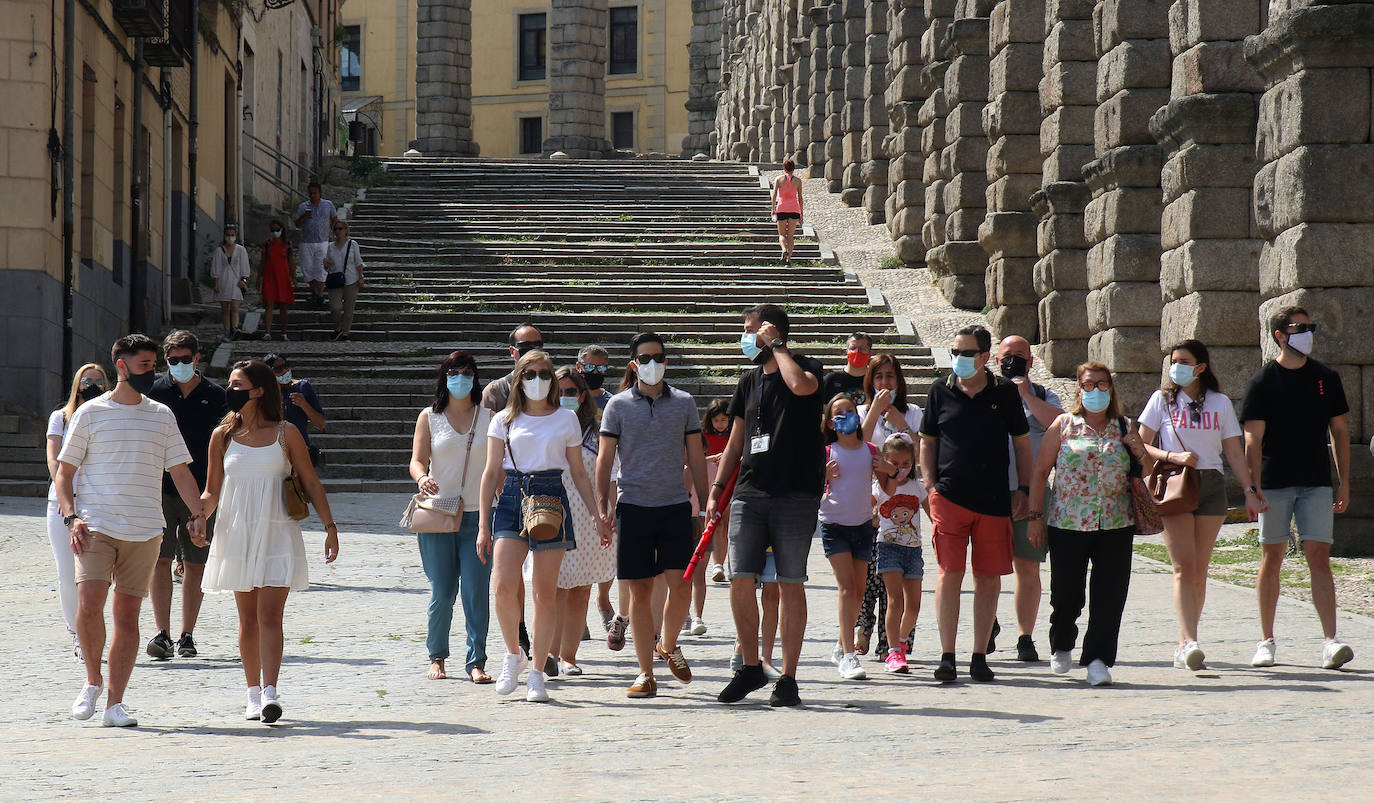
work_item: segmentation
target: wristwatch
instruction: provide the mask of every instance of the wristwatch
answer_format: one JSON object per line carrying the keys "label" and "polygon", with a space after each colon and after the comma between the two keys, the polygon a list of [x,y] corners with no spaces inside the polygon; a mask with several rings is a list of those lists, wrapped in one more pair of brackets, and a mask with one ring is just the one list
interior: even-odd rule
{"label": "wristwatch", "polygon": [[781,349],[785,347],[785,342],[783,338],[779,337],[780,338],[774,338],[769,344],[770,348],[774,350]]}
{"label": "wristwatch", "polygon": [[74,514],[63,517],[63,522],[66,527],[70,528],[74,521],[80,518],[79,514]]}
{"label": "wristwatch", "polygon": [[1259,492],[1257,486],[1251,485],[1245,489],[1246,493],[1255,494],[1257,497]]}
{"label": "wristwatch", "polygon": [[1028,520],[1038,521],[1042,519],[1043,515],[1043,511],[1032,511],[1028,513]]}
{"label": "wristwatch", "polygon": [[1030,489],[1029,486],[1024,485],[1020,485],[1016,487],[1016,491],[1026,493],[1028,494]]}

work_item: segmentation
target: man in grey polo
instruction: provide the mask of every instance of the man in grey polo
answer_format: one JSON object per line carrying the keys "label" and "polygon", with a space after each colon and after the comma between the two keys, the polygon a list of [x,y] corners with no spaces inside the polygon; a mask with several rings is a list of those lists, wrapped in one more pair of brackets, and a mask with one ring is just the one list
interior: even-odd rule
{"label": "man in grey polo", "polygon": [[[656,697],[657,685],[653,672],[654,651],[667,662],[674,677],[684,684],[692,681],[691,669],[676,642],[679,622],[685,618],[691,602],[691,588],[681,576],[694,551],[695,539],[689,493],[683,479],[684,466],[689,467],[698,499],[707,498],[705,462],[695,401],[690,394],[673,388],[663,381],[666,365],[664,343],[656,333],[642,332],[631,339],[629,371],[636,379],[628,389],[613,396],[603,412],[597,468],[597,486],[606,516],[610,514],[609,494],[613,461],[619,456],[618,498],[615,507],[618,530],[618,576],[629,589],[631,624],[640,673],[626,693],[631,698]],[[651,603],[655,581],[662,574],[669,588],[662,619],[665,624],[660,643],[651,644],[655,618]]]}

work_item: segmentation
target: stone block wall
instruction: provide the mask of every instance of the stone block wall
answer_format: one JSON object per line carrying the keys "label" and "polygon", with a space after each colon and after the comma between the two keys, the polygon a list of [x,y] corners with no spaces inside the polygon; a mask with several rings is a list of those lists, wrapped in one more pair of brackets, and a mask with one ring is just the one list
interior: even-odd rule
{"label": "stone block wall", "polygon": [[480,150],[473,137],[471,98],[471,0],[418,0],[417,11],[416,74],[416,136],[421,153],[438,156],[477,156]]}
{"label": "stone block wall", "polygon": [[953,176],[943,156],[947,144],[946,123],[950,108],[949,96],[945,84],[951,62],[950,31],[954,20],[955,0],[926,0],[923,11],[929,24],[922,35],[921,52],[925,66],[922,72],[922,88],[927,96],[918,111],[918,123],[921,127],[921,146],[924,159],[922,175],[925,192],[922,238],[926,251],[926,264],[937,278],[945,273],[947,260],[945,190]]}
{"label": "stone block wall", "polygon": [[688,121],[688,134],[683,140],[682,149],[685,157],[690,158],[698,153],[709,153],[711,149],[710,136],[715,127],[717,112],[717,96],[720,90],[721,54],[721,39],[725,0],[691,0],[693,19],[688,47],[689,56]]}
{"label": "stone block wall", "polygon": [[594,158],[606,156],[612,149],[605,132],[605,73],[608,56],[608,0],[553,0],[548,18],[549,135],[542,146],[546,153],[561,151],[575,158]]}
{"label": "stone block wall", "polygon": [[868,31],[866,10],[874,4],[869,0],[842,0],[846,42],[843,58],[844,80],[844,104],[842,112],[841,201],[854,208],[862,203],[866,187],[862,174],[863,162],[862,143],[866,128],[865,112],[869,95],[866,82],[867,60],[865,53]]}
{"label": "stone block wall", "polygon": [[888,5],[888,86],[884,96],[890,127],[884,145],[888,160],[887,184],[888,194],[885,203],[885,219],[899,258],[908,266],[924,265],[926,248],[920,235],[925,219],[925,186],[923,180],[924,155],[921,144],[923,130],[920,120],[921,105],[929,94],[924,78],[921,39],[927,27],[922,0],[891,0]]}
{"label": "stone block wall", "polygon": [[864,187],[862,199],[867,221],[871,225],[886,222],[886,200],[889,192],[888,179],[889,160],[887,156],[886,141],[889,131],[889,117],[886,102],[886,92],[890,78],[887,68],[889,56],[889,0],[872,0],[865,8],[866,39],[864,44],[865,56],[864,89],[866,95],[863,108],[864,122],[860,149],[861,167],[861,182]]}
{"label": "stone block wall", "polygon": [[827,50],[826,112],[825,129],[826,138],[824,174],[829,192],[838,193],[843,189],[843,146],[846,127],[846,72],[845,63],[848,41],[845,17],[845,0],[833,0],[826,7],[829,46]]}

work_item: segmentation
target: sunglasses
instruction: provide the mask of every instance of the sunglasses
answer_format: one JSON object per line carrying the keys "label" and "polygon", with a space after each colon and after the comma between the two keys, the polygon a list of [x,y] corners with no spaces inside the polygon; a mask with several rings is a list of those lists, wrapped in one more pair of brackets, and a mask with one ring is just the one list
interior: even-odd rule
{"label": "sunglasses", "polygon": [[193,362],[194,358],[193,356],[180,356],[178,357],[170,357],[166,358],[166,362],[170,365],[188,364]]}
{"label": "sunglasses", "polygon": [[666,363],[666,355],[661,352],[656,354],[643,354],[637,355],[634,359],[639,365],[648,365],[651,361],[661,364]]}
{"label": "sunglasses", "polygon": [[1285,329],[1289,334],[1309,333],[1315,333],[1319,326],[1315,323],[1300,324],[1302,323],[1295,323],[1288,325]]}
{"label": "sunglasses", "polygon": [[564,388],[560,389],[560,395],[564,397],[574,397],[578,396],[580,391],[576,387],[572,388]]}
{"label": "sunglasses", "polygon": [[1100,380],[1095,383],[1087,381],[1081,382],[1079,384],[1080,389],[1086,392],[1094,390],[1108,391],[1112,388],[1112,384],[1110,380]]}
{"label": "sunglasses", "polygon": [[978,349],[965,349],[963,350],[951,348],[950,353],[952,357],[961,357],[974,358],[983,352]]}
{"label": "sunglasses", "polygon": [[106,387],[106,382],[100,379],[84,378],[80,381],[80,387],[83,388],[94,386],[103,389]]}
{"label": "sunglasses", "polygon": [[470,369],[454,369],[447,372],[447,377],[459,377],[457,376],[475,377],[475,372]]}
{"label": "sunglasses", "polygon": [[271,367],[272,372],[276,375],[280,375],[289,370],[289,364],[283,362]]}
{"label": "sunglasses", "polygon": [[541,339],[536,341],[525,341],[516,343],[515,347],[520,355],[523,355],[532,350],[542,349],[545,345]]}
{"label": "sunglasses", "polygon": [[608,369],[609,365],[594,365],[586,363],[581,363],[580,365],[582,372],[595,372],[601,374],[605,374]]}
{"label": "sunglasses", "polygon": [[545,369],[537,371],[529,368],[522,373],[523,380],[532,380],[536,379],[553,380],[553,375],[552,371]]}

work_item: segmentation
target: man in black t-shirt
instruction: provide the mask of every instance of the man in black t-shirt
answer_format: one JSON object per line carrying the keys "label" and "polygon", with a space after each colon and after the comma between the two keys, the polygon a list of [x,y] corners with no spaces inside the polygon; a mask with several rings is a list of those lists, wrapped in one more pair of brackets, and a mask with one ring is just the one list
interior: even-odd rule
{"label": "man in black t-shirt", "polygon": [[1003,576],[1013,573],[1013,518],[1025,518],[1028,512],[1028,487],[1021,483],[1009,497],[1006,486],[1009,468],[1007,441],[1011,437],[1018,477],[1029,477],[1031,464],[1029,429],[1017,386],[1010,380],[995,376],[986,367],[990,357],[991,335],[983,326],[969,326],[958,331],[952,343],[953,372],[931,385],[921,425],[920,463],[924,482],[930,491],[929,504],[934,531],[932,539],[940,571],[935,592],[942,656],[933,676],[944,683],[958,679],[954,656],[963,576],[971,543],[974,580],[974,649],[968,673],[976,681],[992,681],[994,676],[986,661],[986,647],[989,642]]}
{"label": "man in black t-shirt", "polygon": [[827,402],[839,393],[845,393],[853,397],[856,406],[869,404],[869,400],[864,392],[863,383],[871,357],[872,339],[867,333],[856,332],[847,339],[846,364],[844,368],[826,373],[821,384],[823,402]]}
{"label": "man in black t-shirt", "polygon": [[758,367],[742,375],[727,412],[733,420],[730,438],[719,461],[718,480],[712,486],[705,511],[708,519],[716,512],[726,480],[740,467],[730,517],[731,600],[743,665],[717,699],[735,703],[767,683],[757,652],[758,613],[755,598],[755,582],[763,573],[767,549],[772,548],[781,595],[783,668],[769,702],[776,707],[800,704],[795,678],[806,621],[806,567],[824,483],[825,449],[820,423],[824,402],[820,392],[821,363],[811,358],[792,353],[785,343],[790,328],[787,313],[777,305],[763,304],[745,311],[741,350]]}
{"label": "man in black t-shirt", "polygon": [[[1259,478],[1268,510],[1260,514],[1261,560],[1257,586],[1262,637],[1251,663],[1255,666],[1273,666],[1276,659],[1274,627],[1282,563],[1295,519],[1311,578],[1312,596],[1325,636],[1322,660],[1324,668],[1337,669],[1353,658],[1353,649],[1336,639],[1337,605],[1329,557],[1333,539],[1334,513],[1344,513],[1350,502],[1350,442],[1346,416],[1349,409],[1339,373],[1310,358],[1316,326],[1304,308],[1293,306],[1281,308],[1271,319],[1269,331],[1281,350],[1278,358],[1267,363],[1249,379],[1240,416],[1245,432],[1245,448],[1251,476]],[[1338,484],[1332,493],[1330,450],[1335,452]]]}

